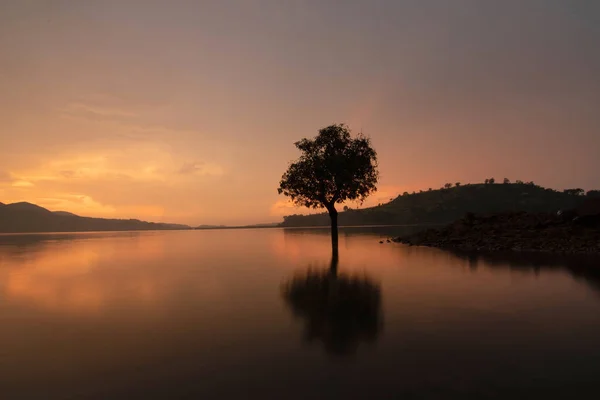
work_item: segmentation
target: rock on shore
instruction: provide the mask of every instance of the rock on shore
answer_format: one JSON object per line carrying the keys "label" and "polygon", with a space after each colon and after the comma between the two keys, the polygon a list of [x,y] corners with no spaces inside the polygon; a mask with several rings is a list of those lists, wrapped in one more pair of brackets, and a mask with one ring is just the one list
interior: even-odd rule
{"label": "rock on shore", "polygon": [[577,253],[600,254],[600,216],[593,214],[583,215],[571,212],[550,214],[534,214],[522,212],[510,212],[487,215],[478,215],[468,214],[463,218],[441,229],[430,229],[405,237],[394,238],[394,241],[411,245],[426,246],[470,251],[474,250],[497,251],[515,250],[520,251],[542,251],[573,254]]}

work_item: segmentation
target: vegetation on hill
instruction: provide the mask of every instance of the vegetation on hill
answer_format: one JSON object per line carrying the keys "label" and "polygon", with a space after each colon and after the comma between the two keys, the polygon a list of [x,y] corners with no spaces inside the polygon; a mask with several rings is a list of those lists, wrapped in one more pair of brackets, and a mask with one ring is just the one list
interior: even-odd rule
{"label": "vegetation on hill", "polygon": [[0,206],[0,232],[5,233],[50,232],[75,232],[108,231],[149,230],[184,229],[191,229],[185,225],[147,222],[134,219],[108,219],[83,217],[65,212],[54,212],[30,203],[22,202],[20,203],[7,204]]}
{"label": "vegetation on hill", "polygon": [[[500,184],[492,178],[481,184],[447,184],[441,189],[402,194],[388,203],[364,209],[356,209],[345,208],[344,212],[339,212],[339,224],[343,226],[362,225],[441,224],[447,224],[464,216],[467,212],[478,213],[490,213],[512,211],[539,212],[555,212],[562,209],[571,209],[582,203],[586,197],[596,197],[600,191],[592,190],[586,193],[583,189],[569,189],[562,191],[541,187],[531,182],[525,183],[521,181],[510,183],[507,178]],[[309,215],[286,215],[280,226],[287,227],[327,226],[330,222],[326,213]]]}

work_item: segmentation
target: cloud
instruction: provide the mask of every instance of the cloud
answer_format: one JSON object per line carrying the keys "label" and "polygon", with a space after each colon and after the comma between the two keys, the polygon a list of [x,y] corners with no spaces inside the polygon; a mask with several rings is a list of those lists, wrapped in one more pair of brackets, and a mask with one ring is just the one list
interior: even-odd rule
{"label": "cloud", "polygon": [[107,120],[128,121],[137,118],[139,114],[127,109],[123,109],[110,105],[93,104],[82,102],[71,102],[61,109],[61,115],[64,116],[96,121]]}
{"label": "cloud", "polygon": [[13,180],[11,174],[5,171],[0,170],[0,183],[6,182],[10,182]]}
{"label": "cloud", "polygon": [[59,171],[59,175],[60,175],[65,178],[70,179],[68,178],[72,178],[76,176],[76,172],[72,170],[62,170],[64,171]]}
{"label": "cloud", "polygon": [[119,148],[108,148],[93,152],[73,154],[63,154],[42,162],[38,165],[21,171],[17,175],[20,180],[31,182],[50,181],[54,182],[81,181],[89,182],[98,180],[107,181],[125,180],[138,181],[164,181],[167,177],[165,173],[174,163],[170,154],[159,146],[151,144],[134,146],[130,144]]}
{"label": "cloud", "polygon": [[45,157],[13,172],[11,181],[3,186],[3,202],[30,201],[52,210],[63,210],[84,216],[124,218],[136,218],[160,222],[173,222],[170,218],[175,217],[182,222],[194,214],[199,214],[208,208],[206,204],[221,203],[222,199],[214,199],[208,191],[199,189],[196,184],[202,184],[201,180],[218,177],[210,181],[211,189],[225,172],[222,166],[209,160],[183,162],[168,146],[152,142],[139,143],[122,142],[120,146],[109,145],[86,151],[70,151]]}
{"label": "cloud", "polygon": [[223,175],[224,171],[222,167],[216,164],[208,163],[201,161],[199,162],[185,162],[182,166],[178,171],[179,174],[184,175],[209,176],[218,176]]}
{"label": "cloud", "polygon": [[31,182],[26,180],[17,180],[12,183],[11,186],[15,187],[24,188],[28,187],[32,187],[35,185]]}

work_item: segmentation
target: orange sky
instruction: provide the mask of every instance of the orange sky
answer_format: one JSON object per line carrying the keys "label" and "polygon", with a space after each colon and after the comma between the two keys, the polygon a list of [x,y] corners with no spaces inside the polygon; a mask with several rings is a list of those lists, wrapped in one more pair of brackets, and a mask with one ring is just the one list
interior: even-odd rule
{"label": "orange sky", "polygon": [[223,1],[109,1],[96,2],[8,0],[0,3],[0,202],[30,201],[53,210],[66,210],[88,216],[122,217],[193,224],[241,224],[275,221],[294,211],[275,190],[288,162],[298,155],[292,143],[331,123],[344,122],[370,136],[379,155],[381,175],[380,190],[368,204],[385,201],[401,192],[440,186],[447,182],[477,182],[489,177],[519,179],[561,189],[567,187],[600,188],[600,38],[600,4],[592,1],[517,0],[497,2],[473,0],[439,1],[324,1],[282,2],[273,0]]}

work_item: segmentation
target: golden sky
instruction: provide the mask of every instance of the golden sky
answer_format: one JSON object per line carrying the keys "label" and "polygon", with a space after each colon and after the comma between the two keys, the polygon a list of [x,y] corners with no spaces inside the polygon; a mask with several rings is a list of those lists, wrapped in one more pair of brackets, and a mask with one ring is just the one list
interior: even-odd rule
{"label": "golden sky", "polygon": [[491,1],[482,0],[326,1],[225,0],[221,1],[60,1],[9,0],[0,2],[0,202],[30,201],[53,210],[65,210],[88,216],[119,217],[196,224],[239,224],[278,221],[282,215],[296,212],[275,190],[288,162],[298,155],[292,143],[329,124],[344,122],[370,136],[379,155],[381,175],[380,190],[368,204],[385,201],[401,192],[442,186],[446,182],[477,182],[489,177],[519,179],[557,188],[600,188],[600,3],[594,1],[525,0]]}

